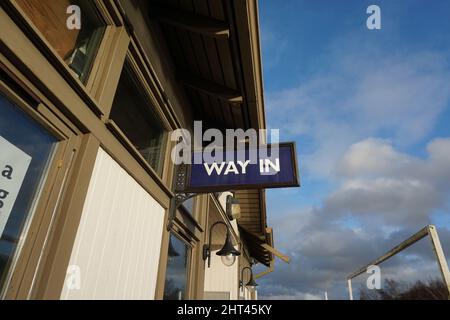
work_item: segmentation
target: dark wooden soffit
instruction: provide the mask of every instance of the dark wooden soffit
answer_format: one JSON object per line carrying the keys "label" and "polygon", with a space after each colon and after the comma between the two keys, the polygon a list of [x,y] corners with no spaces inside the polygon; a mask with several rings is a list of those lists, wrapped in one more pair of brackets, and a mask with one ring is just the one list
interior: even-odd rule
{"label": "dark wooden soffit", "polygon": [[243,98],[240,92],[236,90],[231,89],[220,84],[215,83],[212,81],[203,79],[195,75],[184,73],[179,73],[178,77],[186,86],[204,93],[208,95],[213,96],[221,100],[226,103],[239,104],[243,103]]}
{"label": "dark wooden soffit", "polygon": [[[205,130],[209,124],[214,124],[214,128],[223,129],[243,128],[266,129],[263,95],[261,55],[257,0],[152,0],[150,16],[157,22],[174,63],[179,80],[183,85],[194,112],[194,119],[203,121]],[[242,215],[238,222],[241,227],[258,236],[266,237],[266,221],[265,192],[258,190],[237,192],[237,196],[241,201]],[[201,17],[198,24],[194,26],[193,17]],[[220,33],[228,36],[217,36],[216,30],[223,29]]]}
{"label": "dark wooden soffit", "polygon": [[235,197],[239,199],[241,211],[241,215],[238,221],[238,225],[253,233],[261,237],[264,237],[266,232],[266,220],[265,197],[265,190],[239,190],[235,192]]}
{"label": "dark wooden soffit", "polygon": [[230,34],[230,29],[228,24],[224,21],[207,16],[199,14],[186,12],[160,3],[153,3],[150,7],[150,13],[151,17],[163,23],[187,30],[196,33],[215,38],[229,38]]}
{"label": "dark wooden soffit", "polygon": [[202,120],[206,123],[218,124],[217,129],[248,128],[261,129],[265,128],[264,106],[262,96],[262,77],[260,52],[258,14],[256,0],[152,0],[149,14],[159,25],[164,39],[174,62],[180,82],[184,84],[187,96],[193,109],[195,120]]}
{"label": "dark wooden soffit", "polygon": [[273,253],[268,250],[265,246],[273,247],[273,236],[271,230],[273,229],[267,229],[266,233],[262,236],[253,233],[240,226],[239,230],[241,238],[245,243],[248,249],[249,255],[256,260],[269,268],[273,263],[274,257]]}

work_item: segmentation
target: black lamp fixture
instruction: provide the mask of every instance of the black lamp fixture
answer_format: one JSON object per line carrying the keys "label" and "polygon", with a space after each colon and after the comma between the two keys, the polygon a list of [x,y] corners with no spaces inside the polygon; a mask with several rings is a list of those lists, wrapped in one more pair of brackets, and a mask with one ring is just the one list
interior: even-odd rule
{"label": "black lamp fixture", "polygon": [[203,248],[203,259],[208,261],[208,268],[210,268],[211,258],[211,245],[212,231],[214,227],[220,224],[224,225],[227,229],[226,239],[222,249],[217,252],[216,255],[221,256],[222,263],[223,263],[227,266],[232,266],[237,258],[241,253],[237,250],[234,247],[231,240],[231,234],[227,224],[221,221],[218,221],[212,225],[209,231],[209,240],[208,244],[205,244]]}
{"label": "black lamp fixture", "polygon": [[248,282],[246,283],[245,287],[249,290],[253,292],[256,288],[258,285],[255,281],[253,276],[253,272],[251,267],[244,267],[241,272],[241,278],[240,285],[242,288],[243,290],[244,282],[244,277],[243,279],[244,272],[246,269],[250,270],[250,278]]}

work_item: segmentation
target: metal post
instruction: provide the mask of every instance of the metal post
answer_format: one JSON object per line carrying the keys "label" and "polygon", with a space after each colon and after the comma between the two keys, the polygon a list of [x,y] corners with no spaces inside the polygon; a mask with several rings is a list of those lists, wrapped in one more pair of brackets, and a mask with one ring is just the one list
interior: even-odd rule
{"label": "metal post", "polygon": [[430,237],[434,252],[435,252],[437,259],[438,265],[442,275],[444,283],[446,286],[449,294],[448,298],[450,301],[450,274],[447,262],[443,251],[442,248],[435,226],[430,225],[428,228]]}
{"label": "metal post", "polygon": [[348,288],[349,292],[350,300],[353,300],[352,288],[351,279],[365,272],[369,266],[374,265],[378,265],[405,249],[412,245],[423,238],[429,236],[437,259],[438,265],[442,275],[444,283],[446,286],[449,294],[448,298],[450,301],[450,274],[448,265],[437,233],[436,227],[432,225],[428,225],[412,236],[385,254],[366,266],[360,269],[348,276]]}
{"label": "metal post", "polygon": [[352,300],[353,300],[352,285],[352,281],[349,277],[348,282],[349,299]]}

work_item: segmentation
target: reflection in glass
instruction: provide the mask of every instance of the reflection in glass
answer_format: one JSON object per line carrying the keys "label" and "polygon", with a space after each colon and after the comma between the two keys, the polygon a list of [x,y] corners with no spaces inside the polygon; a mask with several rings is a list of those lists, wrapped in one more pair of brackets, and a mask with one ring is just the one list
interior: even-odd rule
{"label": "reflection in glass", "polygon": [[[3,205],[0,211],[0,221],[6,222],[0,238],[0,291],[3,289],[7,276],[24,230],[28,220],[32,216],[47,170],[48,164],[52,157],[56,139],[47,132],[32,119],[20,110],[0,94],[0,137],[1,142],[0,152],[4,152],[1,159],[8,159],[9,154],[16,150],[31,161],[27,167],[23,168],[24,176],[23,182],[17,184],[17,192],[9,190],[9,194],[3,200]],[[11,184],[3,178],[0,182],[0,189],[11,188]],[[11,167],[18,170],[17,164],[12,163]],[[15,202],[8,198],[17,196]],[[8,201],[12,209],[7,208]],[[6,168],[0,168],[1,172]]]}
{"label": "reflection in glass", "polygon": [[182,205],[184,209],[186,209],[189,214],[194,215],[194,199],[196,198],[190,198],[186,200],[185,200]]}
{"label": "reflection in glass", "polygon": [[144,158],[157,173],[161,174],[162,168],[163,141],[165,132],[160,120],[155,113],[152,106],[146,98],[145,94],[128,61],[127,61],[124,66],[111,112],[110,118],[114,121]]}
{"label": "reflection in glass", "polygon": [[169,248],[168,257],[170,262],[174,257],[179,257],[180,255],[176,250],[173,245],[172,243],[172,239],[170,239],[169,242]]}
{"label": "reflection in glass", "polygon": [[[16,0],[20,7],[53,48],[82,82],[86,82],[89,73],[103,35],[105,30],[105,25],[97,13],[97,10],[92,0]],[[73,22],[77,17],[72,15],[77,13],[75,12],[67,13],[68,7],[74,4],[80,8],[80,14],[79,19],[82,28],[70,30],[67,25],[67,21]]]}
{"label": "reflection in glass", "polygon": [[168,259],[164,292],[164,300],[181,300],[186,299],[186,293],[187,271],[188,259],[190,250],[186,244],[175,236],[171,235],[169,247]]}

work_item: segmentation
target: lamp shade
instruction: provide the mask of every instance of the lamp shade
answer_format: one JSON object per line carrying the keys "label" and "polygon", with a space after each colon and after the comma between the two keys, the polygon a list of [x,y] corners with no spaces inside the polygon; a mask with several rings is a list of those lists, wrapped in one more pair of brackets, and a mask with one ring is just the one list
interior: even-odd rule
{"label": "lamp shade", "polygon": [[228,230],[225,242],[223,248],[216,253],[216,255],[221,256],[230,256],[228,255],[235,256],[240,256],[241,253],[237,250],[234,247],[231,240],[230,232]]}
{"label": "lamp shade", "polygon": [[255,281],[252,273],[250,279],[246,285],[247,289],[252,290],[250,291],[254,291],[258,285]]}

